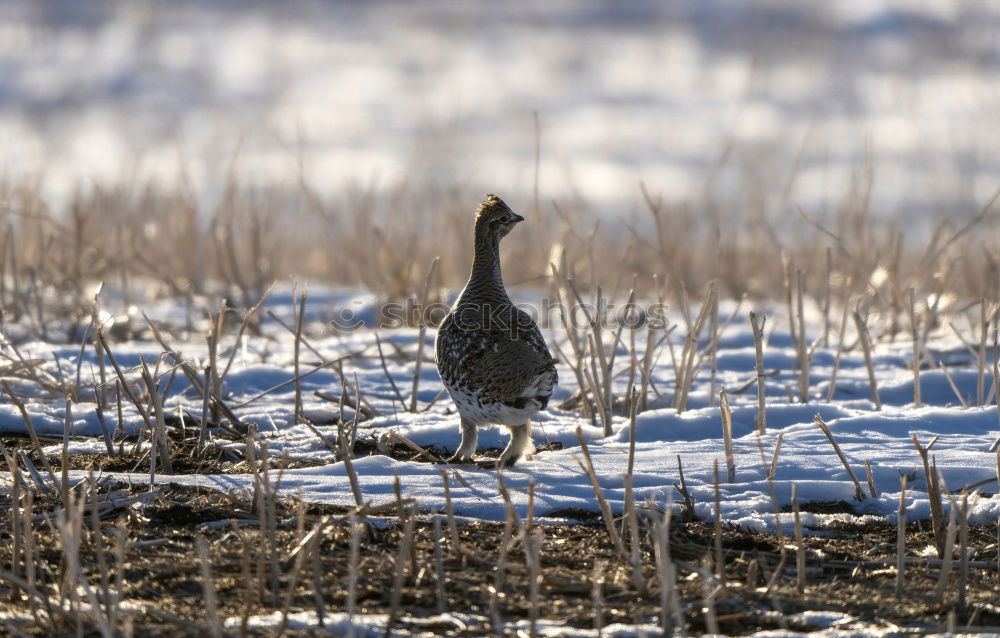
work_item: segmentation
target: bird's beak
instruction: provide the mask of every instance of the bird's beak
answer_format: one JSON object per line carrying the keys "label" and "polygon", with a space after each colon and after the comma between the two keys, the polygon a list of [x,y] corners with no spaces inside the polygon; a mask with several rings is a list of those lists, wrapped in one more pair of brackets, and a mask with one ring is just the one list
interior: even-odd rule
{"label": "bird's beak", "polygon": [[514,223],[518,223],[524,221],[523,217],[515,213],[513,215],[514,219]]}

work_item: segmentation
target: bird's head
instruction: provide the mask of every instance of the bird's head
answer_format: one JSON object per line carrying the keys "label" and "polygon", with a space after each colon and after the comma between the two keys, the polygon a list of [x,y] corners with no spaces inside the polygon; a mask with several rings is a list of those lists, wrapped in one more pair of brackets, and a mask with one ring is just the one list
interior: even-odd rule
{"label": "bird's head", "polygon": [[525,221],[523,217],[513,212],[505,202],[493,194],[487,194],[477,210],[475,225],[477,238],[491,239],[498,241],[509,233],[518,222]]}

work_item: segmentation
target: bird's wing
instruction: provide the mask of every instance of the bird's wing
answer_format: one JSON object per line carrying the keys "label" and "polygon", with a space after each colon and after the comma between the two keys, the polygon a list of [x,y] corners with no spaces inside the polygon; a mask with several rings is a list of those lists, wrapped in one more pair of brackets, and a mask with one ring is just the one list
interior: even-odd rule
{"label": "bird's wing", "polygon": [[474,361],[468,361],[470,375],[476,387],[480,388],[485,396],[495,400],[514,405],[526,390],[542,394],[547,398],[555,381],[555,362],[543,344],[540,349],[534,339],[512,338],[508,335],[497,335],[493,333]]}

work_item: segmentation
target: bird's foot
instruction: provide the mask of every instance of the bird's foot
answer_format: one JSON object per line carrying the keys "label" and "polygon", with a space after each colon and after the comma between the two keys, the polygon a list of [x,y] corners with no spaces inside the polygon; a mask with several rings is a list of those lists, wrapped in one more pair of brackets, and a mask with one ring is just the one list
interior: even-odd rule
{"label": "bird's foot", "polygon": [[518,459],[519,457],[511,455],[506,456],[502,455],[498,458],[488,458],[478,459],[476,462],[478,466],[490,469],[494,469],[502,467],[513,467]]}
{"label": "bird's foot", "polygon": [[454,453],[451,457],[447,458],[445,462],[449,464],[469,464],[474,462],[474,458],[470,455],[461,455],[458,453]]}

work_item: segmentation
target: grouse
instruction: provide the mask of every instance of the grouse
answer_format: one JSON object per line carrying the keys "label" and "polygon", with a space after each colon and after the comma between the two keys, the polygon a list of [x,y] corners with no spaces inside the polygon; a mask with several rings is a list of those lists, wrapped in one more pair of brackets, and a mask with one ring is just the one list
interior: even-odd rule
{"label": "grouse", "polygon": [[501,465],[513,465],[531,446],[530,417],[546,406],[557,380],[556,364],[534,320],[511,302],[501,278],[499,248],[500,241],[524,218],[516,214],[498,197],[488,193],[478,209],[475,220],[474,258],[468,282],[438,330],[436,341],[436,362],[441,378],[461,416],[461,444],[449,462],[472,462],[477,447],[478,426],[501,424],[509,429],[512,438],[498,460]]}

